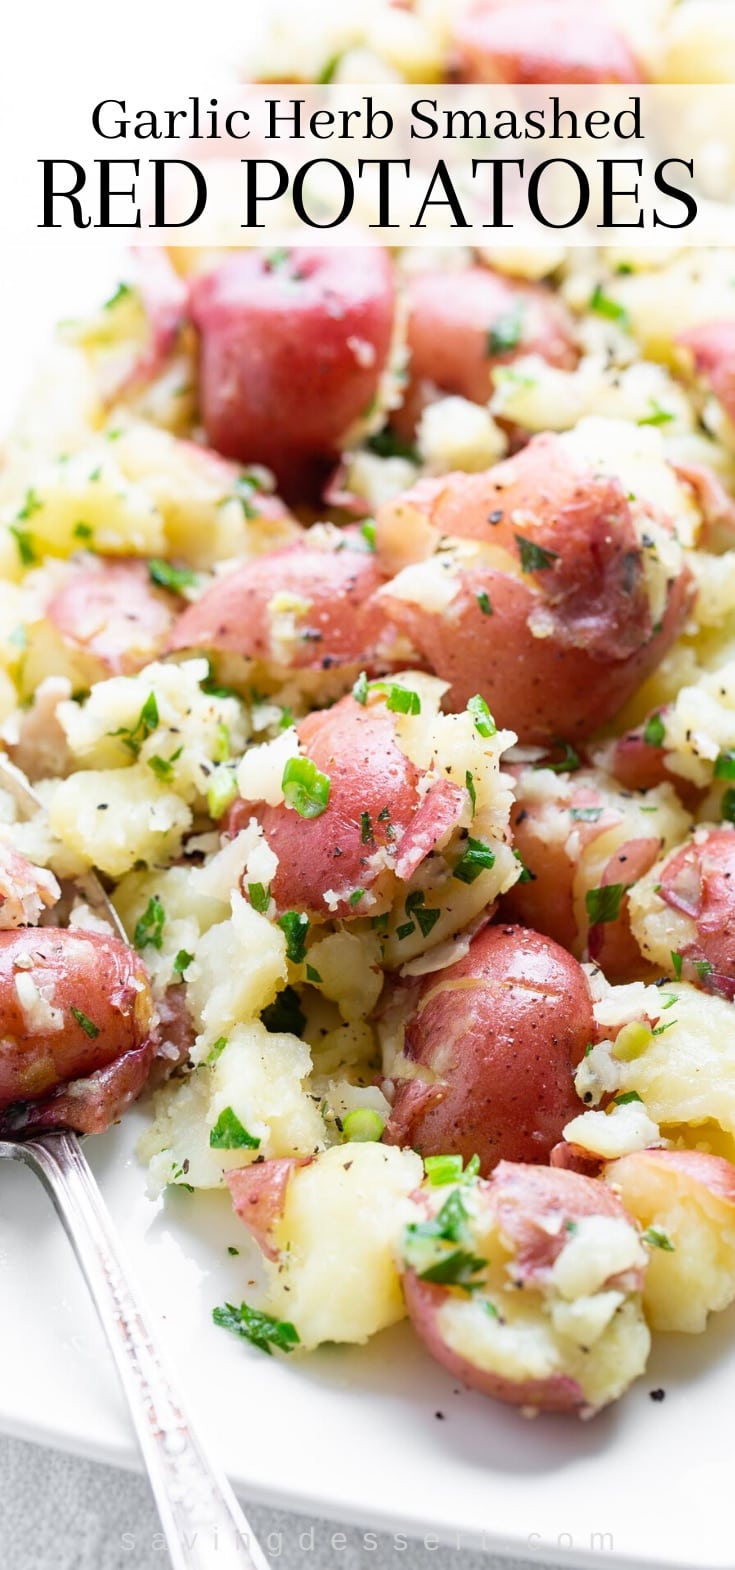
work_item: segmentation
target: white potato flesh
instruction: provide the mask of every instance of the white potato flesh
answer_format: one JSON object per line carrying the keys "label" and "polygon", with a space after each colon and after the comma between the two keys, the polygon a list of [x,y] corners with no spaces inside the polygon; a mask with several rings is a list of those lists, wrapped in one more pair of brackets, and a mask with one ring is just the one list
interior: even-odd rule
{"label": "white potato flesh", "polygon": [[283,1217],[275,1229],[275,1241],[281,1252],[279,1263],[268,1267],[267,1309],[278,1317],[294,1322],[302,1345],[309,1349],[325,1341],[361,1342],[404,1316],[405,1309],[395,1257],[396,1242],[412,1211],[408,1196],[422,1180],[423,1164],[415,1153],[375,1144],[351,1144],[333,1147],[293,1174],[287,1188]]}
{"label": "white potato flesh", "polygon": [[704,1330],[710,1313],[725,1309],[735,1298],[735,1167],[720,1159],[696,1151],[642,1151],[613,1162],[605,1169],[605,1179],[619,1194],[627,1210],[637,1219],[650,1243],[650,1256],[644,1287],[644,1309],[653,1330],[698,1333]]}

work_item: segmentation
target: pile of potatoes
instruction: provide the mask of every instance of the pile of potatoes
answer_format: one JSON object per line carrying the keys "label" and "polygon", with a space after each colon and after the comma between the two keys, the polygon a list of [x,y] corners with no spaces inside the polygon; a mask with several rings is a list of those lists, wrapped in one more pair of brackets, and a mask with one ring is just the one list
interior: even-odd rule
{"label": "pile of potatoes", "polygon": [[[136,275],[87,321],[66,324],[6,447],[0,478],[0,738],[8,761],[32,782],[42,807],[27,819],[0,780],[0,1127],[103,1129],[146,1089],[152,1118],[139,1146],[152,1186],[220,1190],[262,1252],[265,1285],[257,1308],[284,1349],[364,1340],[408,1314],[429,1353],[470,1386],[524,1409],[592,1413],[619,1397],[646,1366],[652,1332],[698,1332],[735,1297],[735,315],[731,255],[723,251],[570,252],[292,250],[144,253]],[[298,59],[301,73],[412,80],[678,80],[693,49],[700,80],[720,80],[734,53],[730,22],[706,0],[581,8],[576,0],[416,4],[332,10]],[[129,940],[125,945],[86,900],[84,878],[101,873]],[[260,75],[289,76],[283,34]]]}

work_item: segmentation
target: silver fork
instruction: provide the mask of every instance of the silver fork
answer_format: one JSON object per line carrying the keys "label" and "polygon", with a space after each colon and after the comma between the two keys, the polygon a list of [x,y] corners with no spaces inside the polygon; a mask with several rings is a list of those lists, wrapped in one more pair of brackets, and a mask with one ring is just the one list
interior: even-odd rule
{"label": "silver fork", "polygon": [[[162,1524],[173,1570],[268,1570],[268,1564],[226,1478],[211,1459],[180,1402],[129,1281],[115,1228],[76,1133],[63,1130],[16,1141],[0,1140],[0,1157],[23,1162],[38,1176],[51,1197],[80,1264],[114,1358]],[[23,816],[33,815],[42,805],[22,773],[6,760],[0,760],[0,786],[10,792]],[[122,925],[97,876],[92,871],[76,881],[90,905],[127,941]]]}

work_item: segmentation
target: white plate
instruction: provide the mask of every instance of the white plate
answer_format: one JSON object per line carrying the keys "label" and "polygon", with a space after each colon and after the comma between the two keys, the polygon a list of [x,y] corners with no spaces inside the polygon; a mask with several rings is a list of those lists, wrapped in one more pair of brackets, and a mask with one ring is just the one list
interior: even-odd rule
{"label": "white plate", "polygon": [[[716,1318],[706,1338],[660,1337],[646,1377],[616,1408],[587,1424],[564,1418],[525,1420],[519,1414],[461,1390],[425,1357],[406,1325],[377,1337],[367,1349],[327,1350],[310,1358],[267,1358],[211,1324],[212,1306],[248,1296],[247,1241],[224,1196],[175,1193],[155,1204],[145,1197],[144,1175],[132,1152],[144,1116],[136,1111],[119,1127],[86,1147],[181,1385],[243,1496],[420,1535],[433,1531],[459,1545],[477,1544],[542,1561],[618,1561],[688,1567],[729,1567],[732,1563],[732,1404],[735,1399],[735,1310]],[[134,1441],[104,1342],[62,1229],[32,1174],[9,1164],[0,1168],[0,1429],[127,1466],[138,1465]],[[27,376],[29,343],[38,347],[55,316],[73,312],[119,277],[120,258],[113,251],[59,246],[51,260],[47,245],[4,254],[4,316],[0,305],[4,400]],[[666,1400],[654,1403],[648,1392],[665,1388]],[[244,1249],[239,1259],[227,1256],[228,1244]]]}

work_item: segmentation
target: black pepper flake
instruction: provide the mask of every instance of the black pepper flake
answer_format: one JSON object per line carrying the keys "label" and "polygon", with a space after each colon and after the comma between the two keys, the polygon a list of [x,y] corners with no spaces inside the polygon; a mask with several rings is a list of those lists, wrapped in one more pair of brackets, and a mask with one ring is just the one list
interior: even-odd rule
{"label": "black pepper flake", "polygon": [[434,1415],[437,1420],[445,1420],[445,1414],[440,1411],[436,1411]]}
{"label": "black pepper flake", "polygon": [[498,525],[502,520],[504,515],[502,509],[495,510],[488,515],[488,522],[492,525]]}
{"label": "black pepper flake", "polygon": [[652,1400],[659,1403],[665,1399],[666,1395],[666,1391],[661,1387],[654,1389],[649,1392],[650,1398]]}

